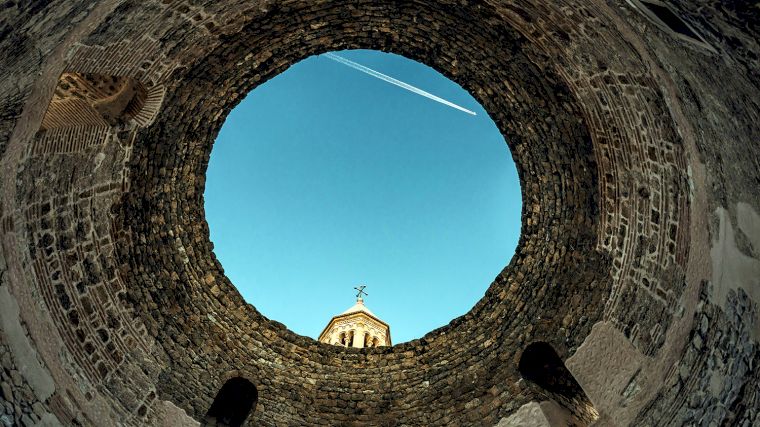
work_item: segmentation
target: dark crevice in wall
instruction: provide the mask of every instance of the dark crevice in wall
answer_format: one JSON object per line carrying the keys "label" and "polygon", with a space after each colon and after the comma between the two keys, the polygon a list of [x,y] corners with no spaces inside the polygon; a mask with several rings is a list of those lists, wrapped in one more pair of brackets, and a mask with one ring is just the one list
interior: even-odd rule
{"label": "dark crevice in wall", "polygon": [[534,342],[526,347],[519,360],[518,369],[522,377],[542,389],[546,397],[554,401],[569,411],[577,421],[579,425],[589,425],[598,418],[598,413],[579,384],[551,345],[544,342]]}
{"label": "dark crevice in wall", "polygon": [[711,52],[716,53],[715,48],[706,41],[704,37],[700,34],[689,24],[684,20],[674,8],[667,4],[658,0],[627,0],[633,6],[644,16],[663,30],[670,31],[672,36]]}
{"label": "dark crevice in wall", "polygon": [[659,3],[642,0],[641,4],[648,9],[658,18],[671,29],[676,32],[697,40],[702,39],[679,17],[667,6]]}
{"label": "dark crevice in wall", "polygon": [[258,399],[258,393],[257,389],[251,382],[244,378],[236,377],[227,381],[219,391],[206,415],[203,426],[213,426],[236,427],[241,426],[254,410]]}

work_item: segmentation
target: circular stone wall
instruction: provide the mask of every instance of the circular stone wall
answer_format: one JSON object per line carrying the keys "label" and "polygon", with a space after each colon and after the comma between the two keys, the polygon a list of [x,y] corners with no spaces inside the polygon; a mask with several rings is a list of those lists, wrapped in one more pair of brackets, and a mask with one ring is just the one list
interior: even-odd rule
{"label": "circular stone wall", "polygon": [[411,341],[471,310],[512,256],[519,240],[522,202],[517,171],[501,132],[479,104],[462,88],[429,67],[397,55],[371,50],[346,50],[335,54],[417,85],[474,110],[476,115],[467,114],[393,86],[329,59],[330,54],[308,57],[250,92],[229,112],[215,140],[205,176],[204,207],[215,255],[239,293],[263,315],[283,323],[293,332],[317,339],[331,318],[353,304],[350,291],[358,279],[369,286],[368,304],[392,329],[392,343]]}
{"label": "circular stone wall", "polygon": [[[750,272],[758,265],[757,172],[744,164],[760,157],[738,155],[759,132],[751,116],[758,89],[745,77],[756,59],[757,43],[729,22],[756,18],[741,8],[731,20],[717,12],[708,19],[735,33],[731,45],[709,32],[734,65],[720,74],[747,102],[729,109],[706,78],[718,68],[704,51],[687,51],[666,33],[657,33],[632,9],[594,1],[582,7],[574,2],[375,2],[174,2],[167,0],[19,9],[10,3],[2,17],[18,24],[16,33],[1,40],[14,84],[2,83],[2,274],[0,293],[4,374],[3,397],[17,414],[91,425],[108,419],[132,425],[175,423],[203,418],[227,380],[241,376],[254,385],[255,407],[247,422],[257,425],[510,425],[531,417],[587,424],[598,418],[619,423],[754,422],[758,374],[747,371],[760,357],[754,343],[760,335],[756,322],[757,284],[748,276],[713,276],[724,267],[722,254],[740,251]],[[418,340],[388,348],[354,350],[325,345],[293,333],[244,302],[214,257],[203,210],[204,177],[212,143],[227,113],[253,88],[309,55],[357,47],[396,53],[429,65],[464,87],[485,107],[509,143],[520,177],[523,194],[522,236],[516,254],[472,311]],[[70,81],[107,81],[110,75],[141,89],[128,98],[111,99],[107,90],[82,99],[63,96]],[[728,187],[707,186],[732,175],[720,167],[720,155],[736,158],[745,175]],[[729,117],[747,124],[735,143],[718,150],[709,136],[730,134]],[[546,359],[544,372],[520,360],[525,349]],[[714,240],[721,242],[712,254],[706,226],[709,212],[714,212]],[[710,378],[725,378],[706,395],[702,390]]]}
{"label": "circular stone wall", "polygon": [[[467,22],[494,20],[493,11],[475,10],[475,16],[447,14],[419,5],[400,8],[368,4],[365,16],[319,15],[309,7],[270,14],[265,21],[280,31],[263,31],[258,22],[250,24],[191,67],[178,73],[156,123],[138,136],[129,168],[140,171],[119,208],[120,225],[134,242],[119,256],[128,274],[129,297],[150,332],[167,352],[182,354],[187,340],[219,348],[200,356],[192,365],[168,370],[158,393],[170,393],[175,401],[192,405],[197,415],[207,408],[222,379],[207,381],[208,372],[244,371],[259,388],[259,408],[253,418],[267,418],[267,411],[297,419],[310,415],[326,422],[349,410],[362,422],[379,418],[422,425],[448,418],[473,421],[482,418],[481,407],[469,416],[463,405],[490,389],[491,396],[523,403],[538,393],[527,386],[512,389],[518,379],[515,362],[522,348],[534,340],[548,341],[563,352],[578,345],[602,310],[601,298],[609,291],[608,261],[596,250],[598,221],[597,173],[589,136],[576,101],[554,71],[540,69],[529,57],[536,54],[525,39],[505,25],[495,25],[488,31],[468,27]],[[521,243],[512,265],[498,277],[483,300],[469,314],[417,341],[388,349],[358,353],[322,345],[269,322],[243,301],[213,256],[202,211],[203,178],[213,142],[227,112],[251,89],[309,55],[346,48],[367,48],[392,51],[436,68],[473,93],[490,113],[510,143],[521,178],[526,203]],[[375,25],[372,12],[395,16],[393,37],[378,31],[364,32],[361,27]],[[360,384],[375,392],[346,403],[348,410],[334,403],[341,394],[350,394],[346,382]],[[191,245],[185,256],[156,260],[152,254],[159,247],[172,254]],[[245,363],[261,356],[263,350],[283,365]],[[432,27],[459,28],[459,41]],[[508,57],[494,46],[511,45]],[[576,260],[582,252],[589,258],[581,264]],[[171,278],[180,270],[188,277]],[[492,413],[494,424],[502,414]],[[220,64],[241,64],[231,69]],[[407,393],[424,386],[424,392]],[[461,404],[452,402],[458,394]]]}

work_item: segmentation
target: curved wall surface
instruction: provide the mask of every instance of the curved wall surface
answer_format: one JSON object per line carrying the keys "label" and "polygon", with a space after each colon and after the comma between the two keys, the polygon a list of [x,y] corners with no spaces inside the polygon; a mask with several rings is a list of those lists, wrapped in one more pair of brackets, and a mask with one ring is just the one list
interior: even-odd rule
{"label": "curved wall surface", "polygon": [[[236,378],[250,391],[248,425],[503,426],[533,423],[556,425],[757,425],[760,421],[760,318],[760,33],[760,10],[750,2],[672,2],[672,7],[712,48],[689,42],[637,10],[642,2],[572,1],[268,1],[140,0],[90,2],[61,1],[0,5],[0,170],[0,421],[25,425],[192,425],[204,422],[223,385]],[[522,236],[514,257],[470,312],[418,340],[388,348],[343,350],[293,333],[244,302],[214,256],[203,211],[205,172],[213,142],[228,112],[252,89],[309,55],[357,47],[394,52],[429,65],[467,89],[489,113],[507,140],[520,175],[523,195]],[[522,360],[526,348],[548,361],[543,365]],[[231,406],[217,399],[215,409]]]}

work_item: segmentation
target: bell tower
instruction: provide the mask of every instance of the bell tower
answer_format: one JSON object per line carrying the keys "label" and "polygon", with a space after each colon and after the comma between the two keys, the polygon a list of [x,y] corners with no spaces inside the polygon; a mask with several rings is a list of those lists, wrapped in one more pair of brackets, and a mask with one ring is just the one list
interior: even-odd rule
{"label": "bell tower", "polygon": [[333,317],[317,339],[323,343],[347,347],[360,348],[384,346],[392,345],[389,325],[379,318],[364,305],[363,295],[369,295],[364,291],[365,286],[354,287],[358,291],[356,303],[351,307],[342,313]]}

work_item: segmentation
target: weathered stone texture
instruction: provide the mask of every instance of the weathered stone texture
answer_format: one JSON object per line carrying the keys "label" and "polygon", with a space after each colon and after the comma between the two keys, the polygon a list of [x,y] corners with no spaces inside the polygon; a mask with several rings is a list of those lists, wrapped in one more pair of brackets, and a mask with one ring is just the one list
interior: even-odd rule
{"label": "weathered stone texture", "polygon": [[[224,381],[242,375],[258,387],[258,404],[248,422],[257,425],[493,426],[521,416],[520,408],[564,406],[552,418],[588,425],[599,412],[600,422],[639,425],[758,425],[758,283],[746,272],[714,279],[710,270],[723,271],[726,227],[748,266],[760,261],[753,232],[760,205],[759,9],[749,1],[671,2],[718,52],[713,53],[682,42],[649,22],[626,2],[553,0],[497,1],[114,0],[94,3],[70,1],[0,3],[0,170],[1,284],[21,307],[17,317],[56,389],[48,396],[29,395],[30,381],[19,369],[18,352],[0,340],[1,388],[0,422],[100,425],[167,424],[167,412],[202,419]],[[203,209],[205,173],[213,142],[228,112],[251,90],[309,55],[354,47],[396,52],[429,65],[463,86],[481,102],[500,129],[518,167],[523,193],[522,237],[515,255],[471,311],[418,340],[387,348],[357,350],[328,346],[295,334],[244,302],[214,256]],[[548,342],[568,364],[589,397],[555,394],[520,377],[517,367],[523,348],[536,341]],[[615,378],[613,391],[600,386],[587,362],[624,352],[641,366]],[[609,329],[605,335],[628,343],[613,349],[591,331],[596,323]]]}
{"label": "weathered stone texture", "polygon": [[750,339],[751,332],[759,322],[757,306],[742,289],[730,293],[724,310],[708,303],[708,289],[703,289],[694,319],[695,327],[692,332],[690,341],[685,349],[680,362],[672,368],[659,395],[641,415],[637,421],[637,425],[710,425],[754,426],[760,423],[760,370],[756,369],[760,361],[760,350],[756,342]]}
{"label": "weathered stone texture", "polygon": [[50,412],[46,404],[37,398],[32,388],[25,380],[14,361],[9,347],[0,340],[0,362],[3,366],[0,370],[0,426],[34,426],[46,420],[57,420]]}

